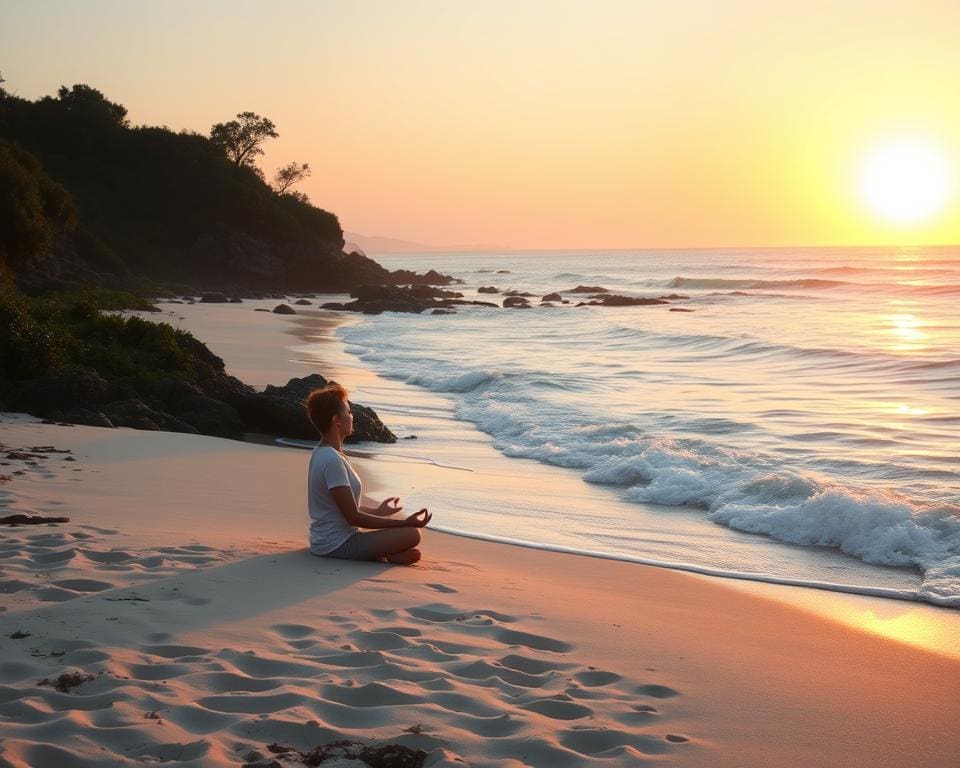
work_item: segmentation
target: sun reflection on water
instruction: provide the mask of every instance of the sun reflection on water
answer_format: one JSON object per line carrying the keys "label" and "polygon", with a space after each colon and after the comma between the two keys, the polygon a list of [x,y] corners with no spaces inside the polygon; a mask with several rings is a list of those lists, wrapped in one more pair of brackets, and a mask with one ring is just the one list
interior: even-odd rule
{"label": "sun reflection on water", "polygon": [[885,319],[886,326],[894,340],[890,347],[891,350],[899,352],[915,352],[925,350],[930,336],[926,331],[922,330],[926,325],[924,320],[917,318],[914,314],[904,313],[888,315]]}

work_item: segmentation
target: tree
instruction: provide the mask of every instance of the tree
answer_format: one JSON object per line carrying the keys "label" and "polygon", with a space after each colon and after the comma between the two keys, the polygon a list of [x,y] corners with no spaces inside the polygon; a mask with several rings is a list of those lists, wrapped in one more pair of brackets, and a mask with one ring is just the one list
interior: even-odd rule
{"label": "tree", "polygon": [[294,184],[298,183],[311,175],[311,170],[308,163],[300,164],[296,162],[291,163],[278,169],[275,174],[273,184],[275,191],[279,194],[284,194]]}
{"label": "tree", "polygon": [[76,227],[77,216],[73,201],[65,189],[46,175],[36,157],[14,144],[0,140],[0,276],[9,271],[16,272],[27,268],[47,253],[59,237]]}
{"label": "tree", "polygon": [[60,103],[72,115],[91,125],[104,126],[127,127],[127,109],[120,104],[109,101],[101,91],[84,84],[76,84],[69,88],[62,86],[58,89],[58,99]]}
{"label": "tree", "polygon": [[273,121],[251,112],[242,112],[237,114],[237,119],[224,123],[215,124],[210,130],[210,139],[217,146],[223,149],[229,159],[237,166],[246,166],[260,173],[254,164],[255,159],[263,154],[262,144],[269,138],[278,138]]}

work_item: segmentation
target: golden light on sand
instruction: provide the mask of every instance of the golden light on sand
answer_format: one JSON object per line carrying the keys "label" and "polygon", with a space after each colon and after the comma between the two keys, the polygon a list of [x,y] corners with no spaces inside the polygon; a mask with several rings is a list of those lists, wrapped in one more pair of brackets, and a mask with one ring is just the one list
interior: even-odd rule
{"label": "golden light on sand", "polygon": [[943,210],[949,198],[952,184],[949,159],[946,153],[932,142],[914,138],[902,138],[880,145],[867,156],[860,175],[860,192],[863,200],[873,213],[888,223],[905,226],[917,224],[927,221]]}

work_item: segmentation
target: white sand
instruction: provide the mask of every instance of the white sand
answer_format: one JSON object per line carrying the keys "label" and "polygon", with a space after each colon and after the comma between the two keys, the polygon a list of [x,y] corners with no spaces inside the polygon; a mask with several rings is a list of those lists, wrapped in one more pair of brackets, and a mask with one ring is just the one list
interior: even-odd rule
{"label": "white sand", "polygon": [[[0,512],[70,516],[70,524],[0,530],[0,766],[240,765],[269,757],[267,745],[276,741],[303,751],[337,739],[398,742],[427,751],[427,765],[551,766],[668,764],[692,766],[948,766],[956,760],[960,662],[836,623],[706,578],[619,562],[543,552],[426,532],[424,562],[413,568],[323,560],[305,552],[304,452],[187,435],[44,425],[6,416],[0,424],[0,441],[10,448],[52,445],[71,454],[48,453],[0,466]],[[247,311],[257,320],[229,325],[265,349],[279,345],[287,369],[258,383],[278,382],[307,371],[283,348],[281,318]],[[397,484],[384,463],[356,459],[369,491]],[[65,694],[37,682],[69,671],[94,677]],[[417,489],[436,468],[407,465],[403,487]],[[189,307],[202,315],[236,310]]]}

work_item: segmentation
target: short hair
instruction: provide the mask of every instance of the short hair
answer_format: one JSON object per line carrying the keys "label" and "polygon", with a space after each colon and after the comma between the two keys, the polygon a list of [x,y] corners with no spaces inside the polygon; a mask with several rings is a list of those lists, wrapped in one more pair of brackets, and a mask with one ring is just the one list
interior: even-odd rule
{"label": "short hair", "polygon": [[340,414],[344,405],[348,403],[348,392],[344,387],[336,383],[330,383],[322,387],[314,390],[308,396],[305,404],[308,417],[321,434],[326,432],[331,426],[333,417]]}

